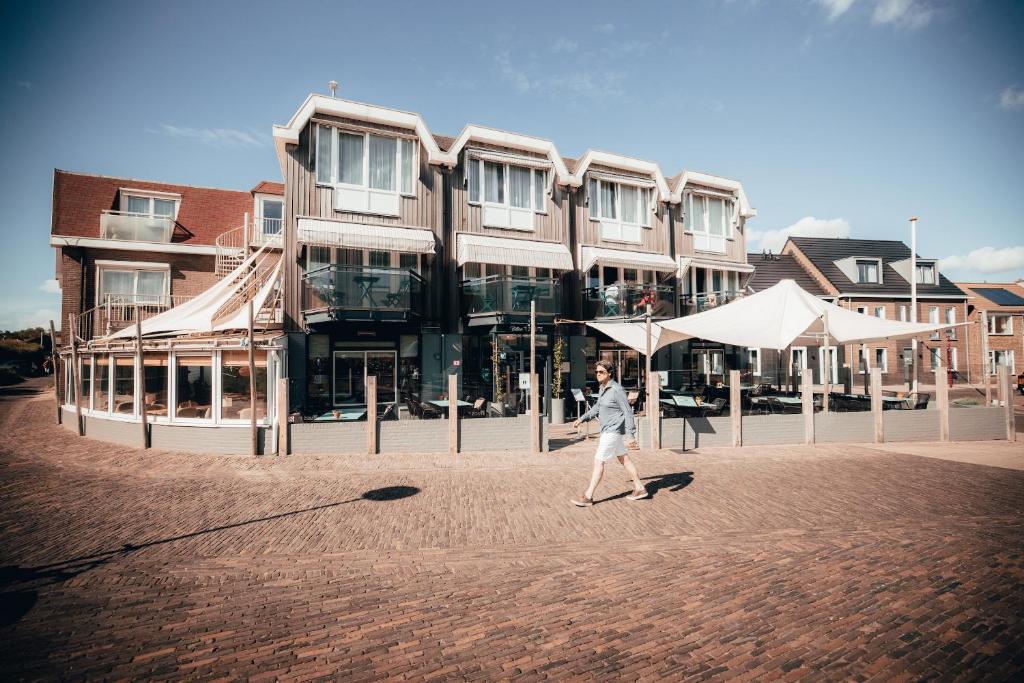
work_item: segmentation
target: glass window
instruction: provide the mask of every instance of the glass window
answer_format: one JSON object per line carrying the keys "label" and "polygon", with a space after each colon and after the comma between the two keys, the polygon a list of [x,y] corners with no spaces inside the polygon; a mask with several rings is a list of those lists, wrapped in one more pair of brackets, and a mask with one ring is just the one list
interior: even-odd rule
{"label": "glass window", "polygon": [[312,272],[330,265],[331,260],[329,247],[315,246],[309,246],[307,253],[307,272]]}
{"label": "glass window", "polygon": [[413,187],[414,174],[415,144],[414,140],[404,139],[400,139],[401,152],[402,178],[401,189],[401,193],[411,194],[414,192]]}
{"label": "glass window", "polygon": [[723,200],[715,198],[708,198],[708,230],[711,235],[718,236],[725,236],[725,219],[724,204]]}
{"label": "glass window", "polygon": [[600,185],[600,213],[602,218],[613,220],[617,218],[617,184],[601,182]]}
{"label": "glass window", "polygon": [[[317,175],[317,181],[321,183],[330,183],[332,180],[332,146],[333,128],[322,126],[317,126],[317,153],[316,157]],[[359,166],[361,171],[362,163],[360,158]]]}
{"label": "glass window", "polygon": [[885,319],[886,315],[884,306],[875,306],[875,317]]}
{"label": "glass window", "polygon": [[135,362],[133,356],[116,356],[114,368],[113,409],[115,413],[132,415],[135,411]]}
{"label": "glass window", "polygon": [[511,206],[518,208],[531,208],[531,170],[529,169],[516,166],[509,166],[509,184],[510,202]]}
{"label": "glass window", "polygon": [[759,349],[755,348],[750,348],[748,351],[748,366],[754,376],[758,376],[761,374]]}
{"label": "glass window", "polygon": [[505,204],[504,183],[505,165],[491,162],[484,162],[484,179],[485,201],[492,203]]}
{"label": "glass window", "polygon": [[883,348],[875,348],[875,367],[881,368],[882,372],[887,372],[887,349]]}
{"label": "glass window", "polygon": [[390,266],[390,254],[388,251],[376,250],[369,250],[369,267],[385,268]]}
{"label": "glass window", "polygon": [[176,361],[177,365],[175,379],[176,404],[175,413],[175,418],[202,419],[210,419],[212,404],[212,358],[208,356],[178,356]]}
{"label": "glass window", "polygon": [[79,376],[80,380],[79,395],[82,407],[87,409],[91,407],[92,393],[92,358],[87,356],[80,359]]}
{"label": "glass window", "polygon": [[639,282],[638,277],[638,273],[637,269],[629,268],[625,268],[623,271],[623,282],[633,284]]}
{"label": "glass window", "polygon": [[899,305],[899,320],[905,322],[909,320],[908,313],[908,305]]}
{"label": "glass window", "polygon": [[534,209],[539,212],[544,212],[546,208],[545,196],[546,178],[546,172],[541,170],[534,170],[533,174],[534,182]]}
{"label": "glass window", "polygon": [[470,202],[480,202],[480,173],[481,163],[479,159],[472,158],[468,160],[467,170],[468,176],[467,183]]}
{"label": "glass window", "polygon": [[100,355],[95,357],[95,378],[93,384],[94,395],[93,404],[93,409],[97,411],[103,411],[105,412],[110,410],[110,393],[109,389],[110,375],[110,368],[109,357],[105,355]]}
{"label": "glass window", "polygon": [[639,198],[639,192],[638,188],[623,185],[621,189],[622,221],[630,223],[640,223]]}
{"label": "glass window", "polygon": [[1012,375],[1015,372],[1014,357],[1014,351],[1010,350],[989,350],[989,371],[991,375],[997,374],[997,367],[1000,365],[1006,365]]}
{"label": "glass window", "polygon": [[933,306],[929,308],[929,322],[933,324],[937,324],[940,322],[939,317],[939,307]]}
{"label": "glass window", "polygon": [[413,271],[419,273],[419,259],[418,254],[404,253],[399,254],[399,264],[400,268]]}
{"label": "glass window", "polygon": [[480,263],[466,263],[463,267],[463,279],[467,280],[470,279],[476,279],[480,277]]}
{"label": "glass window", "polygon": [[153,215],[157,216],[168,217],[170,218],[174,216],[176,202],[172,200],[158,199],[153,199]]}
{"label": "glass window", "polygon": [[146,197],[128,196],[127,199],[127,209],[128,213],[150,215],[150,198]]}
{"label": "glass window", "polygon": [[586,284],[587,288],[595,288],[599,287],[601,283],[600,274],[600,265],[593,265],[588,271]]}
{"label": "glass window", "polygon": [[143,361],[143,373],[144,395],[148,415],[157,416],[168,416],[168,377],[169,363],[166,353],[157,355],[145,355]]}
{"label": "glass window", "polygon": [[991,315],[988,319],[988,330],[990,334],[999,335],[1008,335],[1012,334],[1012,318],[1008,315]]}
{"label": "glass window", "polygon": [[[250,399],[248,355],[248,351],[223,351],[222,355],[221,370],[221,419],[233,419],[250,420],[252,411]],[[266,419],[267,403],[267,367],[266,352],[255,354],[255,407],[257,420]]]}
{"label": "glass window", "polygon": [[722,284],[722,271],[713,270],[711,271],[712,277],[712,291],[717,292],[723,291]]}
{"label": "glass window", "polygon": [[166,303],[167,280],[168,270],[114,270],[103,268],[100,272],[100,280],[99,305],[106,303],[108,299],[113,303],[128,304],[140,303],[145,304],[155,304]]}
{"label": "glass window", "polygon": [[387,138],[369,134],[369,186],[374,189],[395,191],[397,153],[396,140],[392,138]]}
{"label": "glass window", "polygon": [[101,281],[98,305],[103,305],[109,300],[113,303],[123,303],[131,301],[135,290],[135,271],[128,271],[101,269],[100,274]]}
{"label": "glass window", "polygon": [[360,134],[339,133],[339,157],[338,182],[345,184],[358,185],[363,185],[364,136]]}
{"label": "glass window", "polygon": [[599,207],[598,184],[596,179],[590,178],[588,182],[588,195],[587,193],[588,202],[589,218],[594,219],[599,218]]}
{"label": "glass window", "polygon": [[535,267],[536,278],[543,278],[547,279],[552,277],[551,268]]}
{"label": "glass window", "polygon": [[695,220],[696,216],[695,212],[702,211],[703,206],[700,198],[696,197],[692,194],[687,194],[684,204],[684,230],[691,232],[695,230],[695,224],[702,222]]}
{"label": "glass window", "polygon": [[878,261],[856,261],[858,272],[858,283],[878,283]]}
{"label": "glass window", "polygon": [[916,265],[917,277],[917,283],[922,284],[935,284],[936,280],[935,275],[935,269],[934,264]]}
{"label": "glass window", "polygon": [[512,265],[511,268],[511,273],[512,277],[519,278],[529,278],[529,268],[525,266]]}

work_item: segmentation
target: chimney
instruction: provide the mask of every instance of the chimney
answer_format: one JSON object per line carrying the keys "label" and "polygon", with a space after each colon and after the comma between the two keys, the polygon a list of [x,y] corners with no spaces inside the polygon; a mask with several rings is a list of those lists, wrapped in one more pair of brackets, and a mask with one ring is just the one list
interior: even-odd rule
{"label": "chimney", "polygon": [[329,88],[331,92],[331,97],[336,99],[336,92],[338,85],[337,81],[331,80],[328,84]]}

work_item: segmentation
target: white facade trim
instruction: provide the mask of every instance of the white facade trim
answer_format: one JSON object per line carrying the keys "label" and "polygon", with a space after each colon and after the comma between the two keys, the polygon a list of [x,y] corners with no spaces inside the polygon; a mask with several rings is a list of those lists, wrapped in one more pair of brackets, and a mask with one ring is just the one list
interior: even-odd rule
{"label": "white facade trim", "polygon": [[742,185],[739,181],[733,180],[695,171],[684,171],[677,182],[676,187],[672,189],[669,201],[681,204],[683,193],[688,183],[693,183],[707,186],[735,194],[738,201],[740,214],[744,218],[750,218],[757,215],[756,209],[752,208],[747,198]]}
{"label": "white facade trim", "polygon": [[113,250],[147,252],[205,255],[216,255],[216,249],[215,245],[194,245],[167,243],[139,242],[97,238],[51,235],[50,242],[50,247],[64,247],[62,246],[106,249]]}

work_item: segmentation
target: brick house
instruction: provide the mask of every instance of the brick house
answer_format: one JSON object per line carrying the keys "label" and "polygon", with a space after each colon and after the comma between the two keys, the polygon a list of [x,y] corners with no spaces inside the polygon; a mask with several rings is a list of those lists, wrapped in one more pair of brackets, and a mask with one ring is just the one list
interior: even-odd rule
{"label": "brick house", "polygon": [[56,249],[56,277],[62,291],[60,327],[67,326],[70,313],[80,317],[80,335],[84,340],[131,323],[136,304],[151,313],[168,308],[209,288],[224,270],[238,259],[246,216],[252,216],[250,235],[258,241],[281,230],[283,185],[265,180],[248,192],[54,170],[50,245]]}
{"label": "brick house", "polygon": [[967,327],[965,332],[970,362],[968,369],[970,380],[975,383],[983,382],[985,371],[993,378],[998,364],[1006,364],[1014,374],[1019,371],[1019,364],[1024,355],[1024,280],[1013,283],[956,283],[967,297],[968,319],[976,324]]}
{"label": "brick house", "polygon": [[[792,257],[820,287],[822,292],[839,306],[863,313],[893,320],[912,320],[910,281],[911,251],[902,241],[796,237],[790,237],[782,250],[782,255]],[[967,296],[952,282],[938,271],[937,259],[917,257],[917,322],[953,323],[967,321]],[[848,363],[856,377],[870,367],[881,367],[884,385],[906,385],[910,380],[909,360],[912,356],[912,344],[907,340],[842,346],[831,360],[833,379],[839,376],[838,369]],[[954,374],[954,379],[966,381],[970,358],[964,328],[958,327],[943,333],[936,333],[919,345],[918,362],[920,383],[930,385],[933,381],[932,371],[942,358]],[[792,361],[814,371],[815,382],[819,382],[826,365],[821,348],[792,348]]]}

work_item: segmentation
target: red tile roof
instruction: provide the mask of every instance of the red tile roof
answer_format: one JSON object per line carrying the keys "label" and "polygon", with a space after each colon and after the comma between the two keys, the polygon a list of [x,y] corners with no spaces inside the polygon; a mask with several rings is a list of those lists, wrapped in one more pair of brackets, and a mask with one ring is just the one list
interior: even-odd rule
{"label": "red tile roof", "polygon": [[456,140],[456,138],[449,136],[433,133],[431,134],[441,151],[448,151]]}
{"label": "red tile roof", "polygon": [[250,192],[191,186],[124,178],[118,178],[71,172],[55,169],[54,176],[51,235],[100,238],[100,214],[106,210],[119,210],[119,189],[126,188],[176,193],[182,196],[176,223],[185,230],[175,230],[174,242],[211,246],[218,235],[243,225],[245,212],[253,212],[253,198]]}
{"label": "red tile roof", "polygon": [[255,194],[258,193],[284,196],[284,184],[276,182],[264,180],[251,189],[251,193]]}

